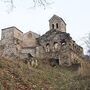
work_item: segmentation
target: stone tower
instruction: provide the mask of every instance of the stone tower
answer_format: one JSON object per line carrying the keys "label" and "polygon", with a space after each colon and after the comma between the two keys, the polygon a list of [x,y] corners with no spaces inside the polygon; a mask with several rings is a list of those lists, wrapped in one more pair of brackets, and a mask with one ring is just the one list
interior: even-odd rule
{"label": "stone tower", "polygon": [[50,30],[53,29],[54,29],[58,30],[62,32],[66,32],[66,24],[63,19],[56,15],[53,15],[51,19],[49,20],[49,24]]}
{"label": "stone tower", "polygon": [[[23,32],[16,28],[17,27],[11,26],[13,27],[7,27],[9,28],[2,29],[2,35],[1,39],[4,40],[9,39],[7,40],[11,40],[15,38],[21,40],[22,42],[22,38]],[[8,42],[7,41],[7,43],[8,43]]]}
{"label": "stone tower", "polygon": [[4,47],[3,52],[3,56],[8,57],[6,58],[11,57],[18,56],[19,54],[19,52],[21,48],[21,44],[22,40],[23,32],[20,31],[20,30],[13,26],[14,27],[10,27],[8,28],[2,29],[2,33],[1,42]]}

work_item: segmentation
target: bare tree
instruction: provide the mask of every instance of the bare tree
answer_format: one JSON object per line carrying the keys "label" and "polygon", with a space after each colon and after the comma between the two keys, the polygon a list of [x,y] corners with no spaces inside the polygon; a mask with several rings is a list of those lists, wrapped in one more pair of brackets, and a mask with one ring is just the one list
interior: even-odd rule
{"label": "bare tree", "polygon": [[33,0],[34,4],[34,7],[38,5],[46,7],[46,5],[50,4],[50,3],[46,1],[48,0]]}
{"label": "bare tree", "polygon": [[85,39],[83,39],[87,49],[87,53],[90,57],[90,33],[85,37],[83,38]]}
{"label": "bare tree", "polygon": [[14,0],[0,0],[2,2],[3,2],[6,7],[7,7],[8,11],[12,11],[15,7],[14,2]]}
{"label": "bare tree", "polygon": [[[47,5],[52,4],[48,1],[50,0],[32,0],[33,2],[33,7],[41,6],[45,8],[46,8]],[[2,2],[7,3],[10,8],[10,10],[13,10],[15,7],[14,2],[16,1],[14,0],[0,0]]]}

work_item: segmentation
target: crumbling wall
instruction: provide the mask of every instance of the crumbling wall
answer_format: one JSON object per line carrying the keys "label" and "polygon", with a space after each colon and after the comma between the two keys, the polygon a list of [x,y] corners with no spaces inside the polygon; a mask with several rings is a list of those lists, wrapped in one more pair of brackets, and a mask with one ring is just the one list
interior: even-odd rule
{"label": "crumbling wall", "polygon": [[66,63],[69,65],[70,65],[70,59],[69,50],[68,41],[72,38],[69,36],[70,35],[64,32],[62,32],[55,30],[51,30],[49,31],[45,34],[38,39],[40,40],[38,40],[40,45],[41,45],[43,49],[42,53],[43,51],[43,56],[48,59],[50,59],[50,58],[54,60],[59,60],[59,65],[62,65]]}

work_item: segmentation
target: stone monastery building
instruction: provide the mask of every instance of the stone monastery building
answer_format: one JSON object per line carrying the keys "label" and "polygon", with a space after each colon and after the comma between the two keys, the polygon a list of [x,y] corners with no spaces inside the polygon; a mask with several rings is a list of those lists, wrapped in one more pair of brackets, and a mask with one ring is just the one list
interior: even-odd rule
{"label": "stone monastery building", "polygon": [[72,38],[69,33],[66,32],[66,24],[62,18],[56,15],[53,15],[51,19],[49,21],[49,26],[50,30],[41,36],[31,31],[24,33],[15,27],[11,27],[3,29],[2,30],[2,34],[0,44],[0,55],[3,57],[8,58],[12,58],[16,59],[18,58],[22,59],[26,59],[30,57],[30,56],[45,59],[45,58],[50,59],[52,59],[60,65],[69,65],[69,66],[75,63],[79,63],[80,59],[81,61],[84,55],[83,52],[83,48],[75,43],[75,42]]}

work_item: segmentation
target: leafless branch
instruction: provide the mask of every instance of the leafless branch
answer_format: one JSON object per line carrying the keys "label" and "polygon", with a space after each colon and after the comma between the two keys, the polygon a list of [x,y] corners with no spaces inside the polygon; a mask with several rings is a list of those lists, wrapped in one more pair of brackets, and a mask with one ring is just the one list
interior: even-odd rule
{"label": "leafless branch", "polygon": [[45,0],[33,0],[34,4],[34,7],[39,6],[44,6],[42,7],[46,8],[46,6],[50,4],[50,3]]}
{"label": "leafless branch", "polygon": [[7,11],[8,13],[12,11],[15,7],[14,2],[14,0],[1,0],[1,2],[5,3],[6,8],[7,6]]}
{"label": "leafless branch", "polygon": [[86,38],[84,38],[84,44],[85,42],[87,49],[87,51],[90,55],[90,32]]}
{"label": "leafless branch", "polygon": [[[48,5],[52,4],[48,2],[50,0],[32,0],[34,4],[33,8],[34,7],[38,7],[39,6],[44,7],[44,10],[47,6]],[[6,8],[9,10],[7,11],[12,11],[15,7],[14,2],[16,1],[14,0],[0,0],[2,2],[3,2],[9,6],[6,6],[10,8]]]}

